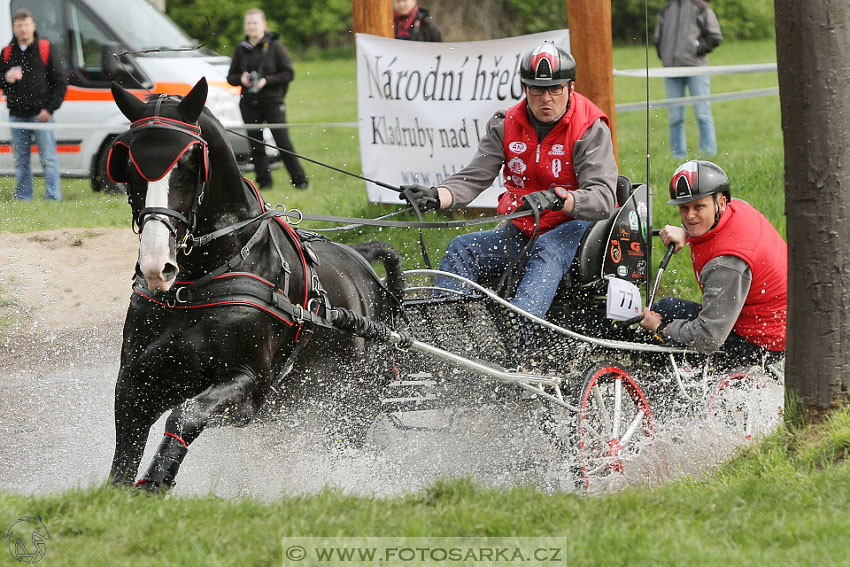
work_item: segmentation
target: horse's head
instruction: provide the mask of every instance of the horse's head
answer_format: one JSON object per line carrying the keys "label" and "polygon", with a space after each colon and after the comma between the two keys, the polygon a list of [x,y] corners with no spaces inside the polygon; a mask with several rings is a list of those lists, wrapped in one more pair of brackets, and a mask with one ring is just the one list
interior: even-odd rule
{"label": "horse's head", "polygon": [[198,122],[203,111],[208,89],[206,81],[203,77],[184,98],[154,94],[145,102],[113,82],[112,93],[119,108],[131,123],[130,130],[116,139],[108,157],[107,172],[112,181],[127,184],[127,195],[141,235],[137,270],[144,276],[150,290],[168,291],[179,271],[176,259],[178,248],[186,246],[196,226],[198,211],[209,176],[208,150]]}

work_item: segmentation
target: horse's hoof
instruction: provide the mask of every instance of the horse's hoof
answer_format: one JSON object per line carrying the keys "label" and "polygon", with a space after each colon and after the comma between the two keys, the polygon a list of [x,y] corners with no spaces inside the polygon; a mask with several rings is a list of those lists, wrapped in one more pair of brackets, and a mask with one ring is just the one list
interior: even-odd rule
{"label": "horse's hoof", "polygon": [[152,480],[148,478],[141,478],[134,486],[135,492],[142,492],[150,494],[158,494],[165,495],[171,487],[163,485],[163,484]]}

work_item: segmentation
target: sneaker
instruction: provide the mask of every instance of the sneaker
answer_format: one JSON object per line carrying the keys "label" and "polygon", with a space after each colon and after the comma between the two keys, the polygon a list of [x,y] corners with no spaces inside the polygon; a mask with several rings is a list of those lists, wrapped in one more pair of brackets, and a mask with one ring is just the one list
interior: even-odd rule
{"label": "sneaker", "polygon": [[292,180],[292,184],[296,189],[305,190],[309,188],[309,183],[307,179],[306,178],[302,180]]}

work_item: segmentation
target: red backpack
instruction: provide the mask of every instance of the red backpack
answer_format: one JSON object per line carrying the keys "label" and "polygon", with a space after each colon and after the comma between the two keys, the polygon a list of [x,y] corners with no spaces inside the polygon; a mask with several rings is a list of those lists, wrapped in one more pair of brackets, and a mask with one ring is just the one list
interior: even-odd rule
{"label": "red backpack", "polygon": [[[48,40],[44,39],[39,39],[38,43],[38,47],[42,62],[46,66],[48,62],[50,50],[50,44]],[[2,54],[3,62],[7,63],[10,57],[12,45],[10,44],[4,47]]]}

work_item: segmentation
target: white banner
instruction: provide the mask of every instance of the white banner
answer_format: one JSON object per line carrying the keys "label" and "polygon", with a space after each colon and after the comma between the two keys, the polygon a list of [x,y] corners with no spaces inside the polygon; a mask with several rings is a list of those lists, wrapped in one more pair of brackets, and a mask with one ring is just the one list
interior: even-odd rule
{"label": "white banner", "polygon": [[[545,40],[550,40],[569,50],[569,32],[565,29],[511,38],[474,42],[434,43],[397,40],[364,34],[356,35],[359,133],[362,168],[365,177],[396,186],[413,183],[436,185],[466,165],[472,158],[488,121],[496,111],[506,109],[523,97],[517,72],[522,54]],[[476,207],[495,207],[497,197],[505,188],[500,174],[491,187],[470,204]],[[401,203],[397,193],[367,182],[367,194],[370,202]]]}

